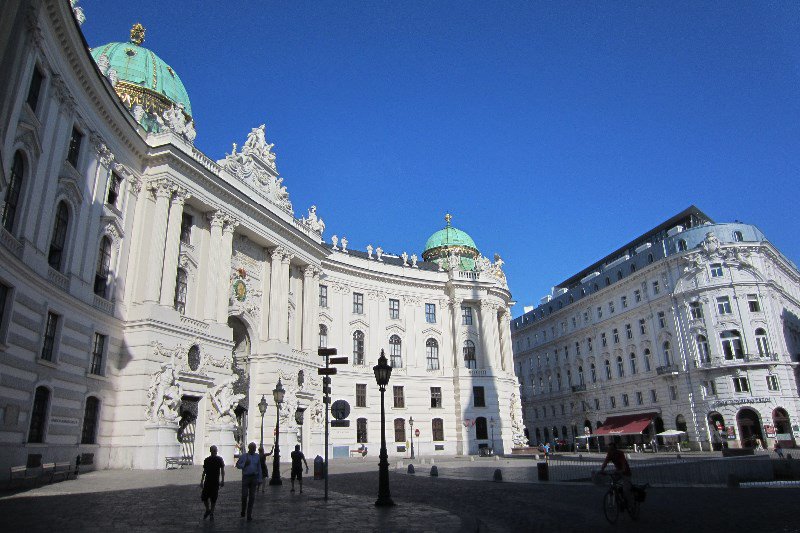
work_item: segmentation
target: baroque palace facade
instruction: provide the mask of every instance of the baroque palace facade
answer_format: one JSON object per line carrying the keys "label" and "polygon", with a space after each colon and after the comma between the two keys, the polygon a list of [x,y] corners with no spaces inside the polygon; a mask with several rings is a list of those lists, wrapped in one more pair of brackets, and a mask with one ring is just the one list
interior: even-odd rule
{"label": "baroque palace facade", "polygon": [[[659,433],[670,432],[694,449],[763,446],[794,446],[800,436],[800,400],[798,396],[798,362],[800,358],[800,271],[778,251],[754,225],[738,223],[716,223],[692,206],[555,287],[552,293],[511,323],[516,371],[522,384],[524,420],[532,442],[563,440],[580,447],[601,445],[595,437],[620,438],[626,444],[650,444]],[[661,437],[656,443],[667,444],[674,439]]]}
{"label": "baroque palace facade", "polygon": [[[70,460],[78,454],[92,454],[98,467],[164,468],[166,457],[201,457],[213,443],[229,463],[239,443],[272,439],[278,416],[282,449],[301,442],[308,455],[323,454],[325,408],[317,347],[330,345],[351,358],[332,379],[332,398],[350,403],[350,428],[331,428],[332,451],[341,453],[365,443],[378,453],[381,400],[371,367],[384,349],[394,368],[387,392],[387,438],[390,455],[405,455],[413,416],[419,454],[473,454],[488,445],[503,453],[524,443],[518,381],[514,373],[510,328],[511,297],[498,255],[493,262],[481,255],[471,238],[450,224],[431,236],[422,255],[391,255],[369,245],[365,253],[348,249],[346,237],[323,240],[324,223],[312,205],[305,217],[297,218],[262,125],[221,160],[214,161],[192,146],[196,134],[189,97],[177,73],[143,44],[144,28],[135,25],[129,41],[89,47],[81,31],[82,9],[67,0],[8,0],[0,6],[0,198],[3,202],[0,241],[0,467],[23,464],[37,456],[46,461]],[[279,380],[287,393],[277,410],[272,393]],[[263,395],[269,404],[264,417],[257,407]]]}

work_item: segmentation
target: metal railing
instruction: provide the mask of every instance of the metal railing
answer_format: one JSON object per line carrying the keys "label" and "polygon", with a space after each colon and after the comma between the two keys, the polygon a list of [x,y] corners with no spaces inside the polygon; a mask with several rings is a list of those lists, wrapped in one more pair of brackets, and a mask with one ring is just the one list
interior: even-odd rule
{"label": "metal railing", "polygon": [[676,374],[680,371],[680,367],[674,363],[669,365],[663,365],[656,368],[657,375],[663,375]]}

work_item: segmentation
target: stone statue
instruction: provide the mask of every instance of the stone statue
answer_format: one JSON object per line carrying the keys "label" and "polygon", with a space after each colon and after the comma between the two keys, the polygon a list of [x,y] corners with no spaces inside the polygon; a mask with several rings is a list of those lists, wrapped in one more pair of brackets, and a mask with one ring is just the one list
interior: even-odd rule
{"label": "stone statue", "polygon": [[316,205],[312,205],[308,211],[308,217],[301,221],[308,226],[311,230],[322,235],[325,228],[325,224],[323,220],[317,216],[316,212],[317,208]]}
{"label": "stone statue", "polygon": [[275,143],[267,143],[265,139],[265,123],[251,130],[243,147],[243,152],[257,156],[265,162],[275,170],[275,163],[276,155],[271,151]]}
{"label": "stone statue", "polygon": [[370,244],[365,248],[367,249],[368,259],[372,259],[373,249],[372,245]]}
{"label": "stone statue", "polygon": [[378,261],[382,261],[383,250],[381,247],[377,247],[376,251],[377,259]]}
{"label": "stone statue", "polygon": [[702,244],[703,249],[705,250],[707,254],[713,254],[719,251],[720,246],[720,242],[713,232],[708,232]]}
{"label": "stone statue", "polygon": [[106,75],[107,72],[110,66],[110,60],[106,54],[101,54],[98,58],[96,62],[99,69],[102,74]]}
{"label": "stone statue", "polygon": [[338,250],[338,237],[337,235],[333,235],[331,238],[332,246],[332,250]]}
{"label": "stone statue", "polygon": [[184,110],[184,105],[179,103],[177,106],[173,104],[170,108],[164,111],[161,116],[156,117],[157,121],[162,128],[170,130],[182,137],[191,143],[193,143],[196,133],[192,121],[187,122]]}
{"label": "stone statue", "polygon": [[408,254],[405,252],[404,251],[401,255],[401,256],[403,260],[402,266],[408,266],[407,259],[408,261]]}
{"label": "stone statue", "polygon": [[416,254],[412,254],[411,257],[412,267],[414,268],[418,268],[417,264],[418,258]]}
{"label": "stone statue", "polygon": [[524,427],[519,415],[521,411],[521,405],[517,397],[516,393],[512,393],[511,396],[510,406],[512,437],[513,446],[527,446],[527,439],[525,438]]}
{"label": "stone statue", "polygon": [[459,268],[460,262],[460,258],[453,253],[451,253],[451,254],[448,258],[448,265],[450,270],[455,270]]}
{"label": "stone statue", "polygon": [[231,424],[235,423],[236,417],[234,411],[240,400],[244,398],[245,394],[238,394],[234,393],[234,385],[239,377],[235,375],[224,379],[209,392],[210,399],[215,411],[215,418],[218,423],[227,423]]}
{"label": "stone statue", "polygon": [[177,373],[175,367],[174,357],[169,361],[162,364],[160,370],[154,374],[151,380],[151,384],[148,390],[148,398],[147,415],[148,419],[154,422],[174,422],[179,416],[179,409],[182,393],[180,385],[177,379]]}
{"label": "stone statue", "polygon": [[340,241],[342,250],[343,253],[347,253],[347,247],[348,241],[345,236],[343,236]]}
{"label": "stone statue", "polygon": [[132,112],[134,117],[137,122],[140,122],[145,113],[144,108],[138,103],[133,106]]}
{"label": "stone statue", "polygon": [[321,402],[317,401],[314,404],[311,410],[310,417],[313,423],[317,426],[322,426],[324,422],[324,413]]}

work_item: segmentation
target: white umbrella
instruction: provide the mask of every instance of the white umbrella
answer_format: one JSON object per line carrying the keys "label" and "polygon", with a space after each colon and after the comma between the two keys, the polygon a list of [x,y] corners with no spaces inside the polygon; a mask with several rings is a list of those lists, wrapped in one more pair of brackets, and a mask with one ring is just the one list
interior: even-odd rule
{"label": "white umbrella", "polygon": [[686,434],[686,432],[672,429],[668,429],[670,430],[667,430],[657,434],[657,436],[666,437],[679,437],[682,435]]}

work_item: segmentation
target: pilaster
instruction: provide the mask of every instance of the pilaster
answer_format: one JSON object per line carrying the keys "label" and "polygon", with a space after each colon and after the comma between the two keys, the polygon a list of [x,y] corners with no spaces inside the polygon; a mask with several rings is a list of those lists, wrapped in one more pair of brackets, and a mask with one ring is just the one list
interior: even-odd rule
{"label": "pilaster", "polygon": [[224,220],[224,225],[222,229],[221,244],[219,255],[219,264],[217,290],[218,290],[217,303],[216,321],[222,324],[227,323],[230,287],[230,270],[231,266],[233,237],[235,229],[238,225],[238,220],[227,215]]}
{"label": "pilaster", "polygon": [[167,221],[169,206],[169,202],[175,188],[171,181],[163,179],[150,182],[147,187],[154,192],[156,199],[153,220],[153,229],[150,234],[151,242],[151,250],[145,283],[145,293],[144,302],[158,302],[159,300],[167,232]]}
{"label": "pilaster", "polygon": [[174,295],[175,291],[180,240],[180,234],[183,210],[185,202],[189,196],[185,189],[177,188],[171,202],[168,218],[166,238],[166,245],[161,278],[160,305],[170,307],[174,306]]}
{"label": "pilaster", "polygon": [[207,215],[210,225],[210,243],[207,261],[208,274],[207,279],[212,288],[205,293],[206,301],[204,316],[205,321],[216,321],[217,317],[217,302],[219,291],[213,288],[219,280],[219,252],[222,242],[222,234],[224,222],[224,214],[219,211],[207,213]]}

